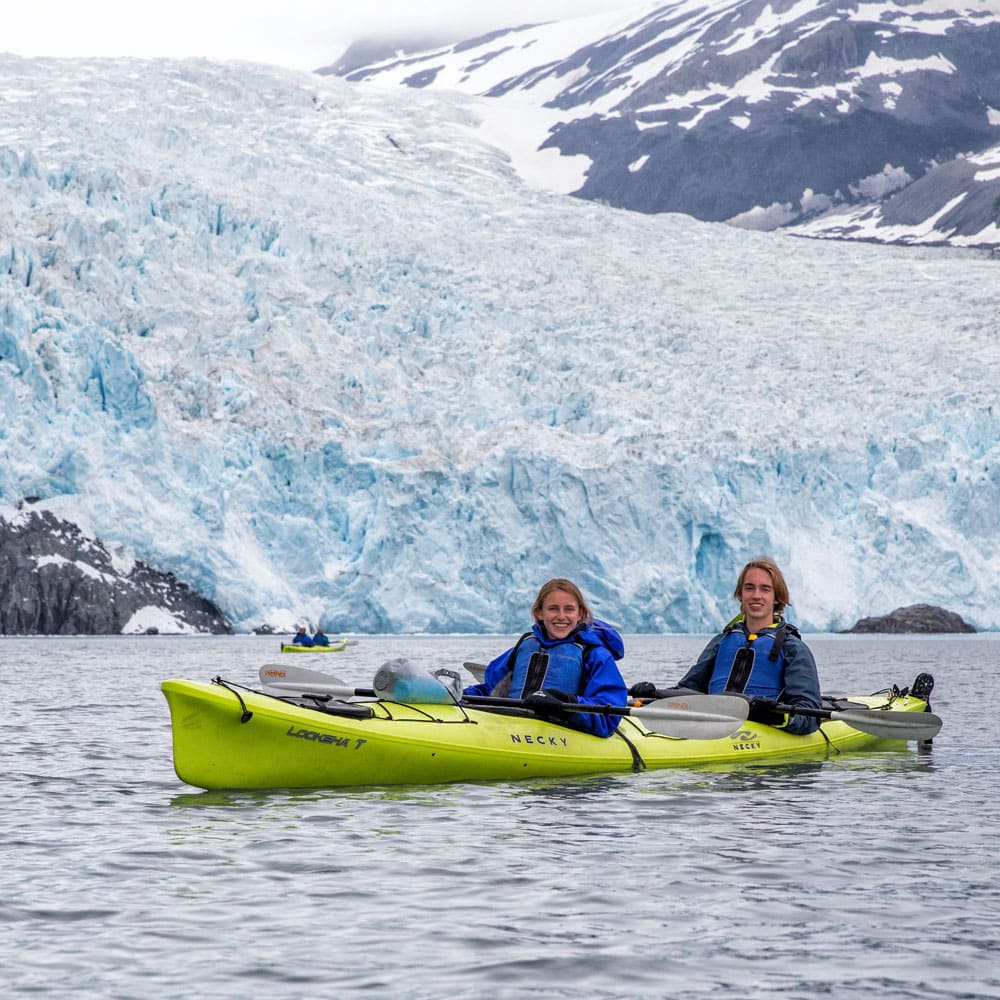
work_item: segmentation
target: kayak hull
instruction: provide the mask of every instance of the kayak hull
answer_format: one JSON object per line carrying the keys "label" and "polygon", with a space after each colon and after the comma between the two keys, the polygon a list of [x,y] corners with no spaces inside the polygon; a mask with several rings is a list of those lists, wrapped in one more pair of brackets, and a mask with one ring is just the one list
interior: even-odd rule
{"label": "kayak hull", "polygon": [[[172,679],[161,684],[171,715],[174,769],[182,781],[203,789],[256,789],[440,783],[570,776],[707,764],[739,766],[749,761],[820,759],[844,751],[906,747],[903,741],[881,739],[858,731],[839,721],[826,721],[817,734],[794,736],[762,724],[747,722],[723,740],[682,740],[650,732],[632,716],[623,719],[616,735],[606,739],[534,718],[528,713],[502,713],[454,705],[410,705],[379,701],[341,705],[344,715],[333,714],[233,685]],[[888,711],[924,711],[926,702],[908,695],[894,700]],[[885,695],[851,699],[874,708],[887,704]]]}

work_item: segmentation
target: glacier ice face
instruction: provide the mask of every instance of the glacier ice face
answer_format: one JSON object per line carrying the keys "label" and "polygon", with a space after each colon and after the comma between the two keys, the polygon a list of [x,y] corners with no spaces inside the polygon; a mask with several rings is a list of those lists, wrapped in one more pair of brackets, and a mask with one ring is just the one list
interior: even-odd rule
{"label": "glacier ice face", "polygon": [[627,630],[710,631],[733,613],[732,584],[743,561],[766,551],[787,569],[795,619],[803,628],[834,629],[915,601],[944,605],[981,628],[1000,628],[996,512],[1000,507],[996,397],[1000,364],[997,260],[979,253],[823,243],[734,230],[677,216],[644,216],[526,189],[502,153],[481,140],[472,103],[454,95],[363,90],[341,81],[251,65],[184,61],[25,60],[0,55],[0,503],[36,496],[53,509],[78,511],[97,535],[176,575],[219,605],[239,628],[309,619],[335,631],[514,631],[525,625],[537,585],[555,574],[576,578],[601,616]]}

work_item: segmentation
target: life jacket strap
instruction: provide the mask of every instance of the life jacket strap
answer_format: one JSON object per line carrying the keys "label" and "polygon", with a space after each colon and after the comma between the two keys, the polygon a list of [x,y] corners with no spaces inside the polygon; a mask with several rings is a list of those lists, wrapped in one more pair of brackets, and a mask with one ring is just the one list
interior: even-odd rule
{"label": "life jacket strap", "polygon": [[776,662],[780,656],[783,645],[788,634],[792,634],[797,638],[802,638],[796,627],[780,618],[778,627],[775,632],[774,641],[770,652],[768,658],[771,662]]}

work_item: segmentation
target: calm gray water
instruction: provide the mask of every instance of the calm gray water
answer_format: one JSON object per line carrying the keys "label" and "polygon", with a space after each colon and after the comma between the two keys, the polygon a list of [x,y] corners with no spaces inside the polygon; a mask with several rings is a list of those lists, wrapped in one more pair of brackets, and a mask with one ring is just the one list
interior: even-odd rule
{"label": "calm gray water", "polygon": [[[585,998],[1000,998],[1000,887],[996,863],[1000,636],[930,638],[809,636],[828,693],[869,693],[928,669],[938,680],[932,707],[946,722],[930,753],[865,754],[817,763],[722,772],[690,769],[582,779],[338,791],[208,793],[184,786],[172,772],[168,710],[157,685],[169,676],[254,682],[260,664],[278,659],[276,638],[1,638],[3,807],[0,816],[0,992],[15,996],[141,998],[242,997]],[[485,659],[504,649],[508,637],[366,637],[343,653],[295,660],[366,685],[384,659],[401,654],[435,667]],[[703,644],[704,637],[627,637],[626,678],[674,681]]]}

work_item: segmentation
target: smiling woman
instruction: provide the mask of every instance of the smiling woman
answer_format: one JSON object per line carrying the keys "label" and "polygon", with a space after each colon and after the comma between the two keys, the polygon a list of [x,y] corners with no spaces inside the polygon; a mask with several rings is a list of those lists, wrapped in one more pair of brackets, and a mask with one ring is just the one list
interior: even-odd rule
{"label": "smiling woman", "polygon": [[566,578],[552,578],[541,587],[532,606],[534,625],[516,644],[489,664],[482,682],[464,689],[467,696],[511,696],[521,700],[538,715],[603,737],[612,736],[621,720],[616,716],[566,712],[566,704],[625,706],[627,702],[626,686],[616,662],[625,654],[621,635],[613,627],[595,619],[578,586]]}
{"label": "smiling woman", "polygon": [[564,639],[589,615],[582,596],[576,587],[569,582],[556,579],[551,581],[544,586],[538,596],[532,609],[533,615],[551,639]]}

